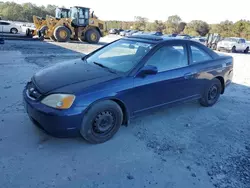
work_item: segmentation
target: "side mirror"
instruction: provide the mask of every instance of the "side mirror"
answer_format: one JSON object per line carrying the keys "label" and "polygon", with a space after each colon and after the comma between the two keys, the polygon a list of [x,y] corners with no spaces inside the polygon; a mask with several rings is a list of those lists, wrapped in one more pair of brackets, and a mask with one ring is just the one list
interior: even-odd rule
{"label": "side mirror", "polygon": [[137,75],[137,76],[141,77],[145,77],[147,75],[154,75],[158,73],[158,71],[157,67],[151,65],[147,65],[145,66],[141,69]]}

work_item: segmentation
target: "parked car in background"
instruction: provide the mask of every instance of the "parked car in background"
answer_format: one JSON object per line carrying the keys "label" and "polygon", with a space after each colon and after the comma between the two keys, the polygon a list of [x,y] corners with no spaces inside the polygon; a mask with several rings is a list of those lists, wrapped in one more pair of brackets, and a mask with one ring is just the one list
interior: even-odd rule
{"label": "parked car in background", "polygon": [[217,50],[220,51],[220,50],[224,50],[232,52],[241,52],[248,53],[249,51],[250,46],[249,43],[248,44],[244,38],[232,37],[228,37],[230,38],[226,38],[219,42],[218,42],[217,46]]}
{"label": "parked car in background", "polygon": [[189,35],[185,34],[180,34],[176,36],[177,38],[184,39],[189,39],[193,38]]}
{"label": "parked car in background", "polygon": [[206,39],[202,37],[195,37],[190,39],[198,42],[199,42],[204,45],[206,44]]}
{"label": "parked car in background", "polygon": [[143,31],[139,31],[137,32],[132,34],[132,36],[137,35],[148,34]]}
{"label": "parked car in background", "polygon": [[111,29],[110,28],[109,34],[119,34],[119,33],[118,29],[113,29],[115,28]]}
{"label": "parked car in background", "polygon": [[161,36],[163,35],[163,33],[159,31],[152,31],[154,32],[149,32],[150,35]]}
{"label": "parked car in background", "polygon": [[118,34],[119,36],[120,32],[125,31],[122,29],[110,29],[109,34]]}
{"label": "parked car in background", "polygon": [[126,33],[125,36],[131,36],[139,31],[137,30],[131,30],[131,31]]}
{"label": "parked car in background", "polygon": [[16,34],[20,31],[21,31],[21,26],[18,25],[13,23],[13,22],[6,21],[2,20],[0,20],[0,32],[5,32],[9,33]]}
{"label": "parked car in background", "polygon": [[225,91],[227,86],[231,83],[233,75],[233,58],[230,56],[221,56],[205,46],[197,42],[190,40],[190,41],[174,38],[165,39],[162,37],[150,35],[137,35],[127,38],[123,38],[112,43],[85,56],[81,59],[73,60],[55,65],[36,73],[27,84],[23,91],[24,105],[27,113],[34,122],[52,135],[61,137],[74,136],[81,134],[83,138],[92,143],[102,143],[112,138],[117,132],[122,125],[127,125],[130,120],[143,112],[165,106],[170,106],[184,102],[194,100],[199,100],[200,104],[207,107],[214,105]]}
{"label": "parked car in background", "polygon": [[126,36],[124,35],[132,30],[125,30],[120,32],[120,36]]}

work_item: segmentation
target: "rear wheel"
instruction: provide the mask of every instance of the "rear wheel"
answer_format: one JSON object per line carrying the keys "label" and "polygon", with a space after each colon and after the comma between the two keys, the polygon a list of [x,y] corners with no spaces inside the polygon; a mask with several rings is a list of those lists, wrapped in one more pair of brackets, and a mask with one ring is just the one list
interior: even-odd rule
{"label": "rear wheel", "polygon": [[19,33],[17,32],[19,31],[15,28],[11,28],[10,33],[15,34]]}
{"label": "rear wheel", "polygon": [[248,53],[249,51],[249,47],[247,47],[244,51],[244,53]]}
{"label": "rear wheel", "polygon": [[88,43],[93,44],[95,44],[99,42],[100,38],[100,36],[99,32],[95,29],[90,29],[86,32],[85,37],[85,39]]}
{"label": "rear wheel", "polygon": [[66,42],[70,40],[70,31],[67,27],[63,26],[59,26],[55,29],[54,34],[54,38],[59,42]]}
{"label": "rear wheel", "polygon": [[105,142],[112,138],[119,129],[122,123],[123,118],[123,114],[121,109],[119,105],[113,101],[107,100],[106,101],[102,101],[95,104],[84,114],[84,116],[82,124],[80,133],[88,142],[96,144]]}
{"label": "rear wheel", "polygon": [[220,96],[222,90],[222,86],[220,80],[219,80],[216,78],[212,80],[211,81],[210,83],[205,90],[203,95],[201,99],[200,98],[200,103],[201,105],[206,107],[213,106],[218,100]]}

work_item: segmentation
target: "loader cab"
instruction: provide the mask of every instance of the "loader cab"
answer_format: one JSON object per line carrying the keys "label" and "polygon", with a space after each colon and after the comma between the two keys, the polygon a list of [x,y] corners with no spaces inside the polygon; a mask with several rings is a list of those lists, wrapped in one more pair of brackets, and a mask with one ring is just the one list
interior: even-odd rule
{"label": "loader cab", "polygon": [[65,18],[69,18],[70,14],[70,10],[65,8],[56,8],[55,15],[56,18],[58,19]]}
{"label": "loader cab", "polygon": [[71,7],[70,12],[70,17],[72,20],[72,25],[76,27],[87,27],[85,26],[89,25],[90,11],[90,9],[85,7]]}

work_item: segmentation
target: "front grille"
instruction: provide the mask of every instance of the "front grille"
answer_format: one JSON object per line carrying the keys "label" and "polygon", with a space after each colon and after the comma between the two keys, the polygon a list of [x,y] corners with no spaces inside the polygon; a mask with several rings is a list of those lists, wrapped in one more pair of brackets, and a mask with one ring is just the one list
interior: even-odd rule
{"label": "front grille", "polygon": [[26,87],[27,90],[26,91],[27,96],[31,99],[33,100],[37,100],[38,99],[42,96],[40,92],[39,94],[39,92],[36,88],[34,84],[32,82],[28,82],[27,86]]}

